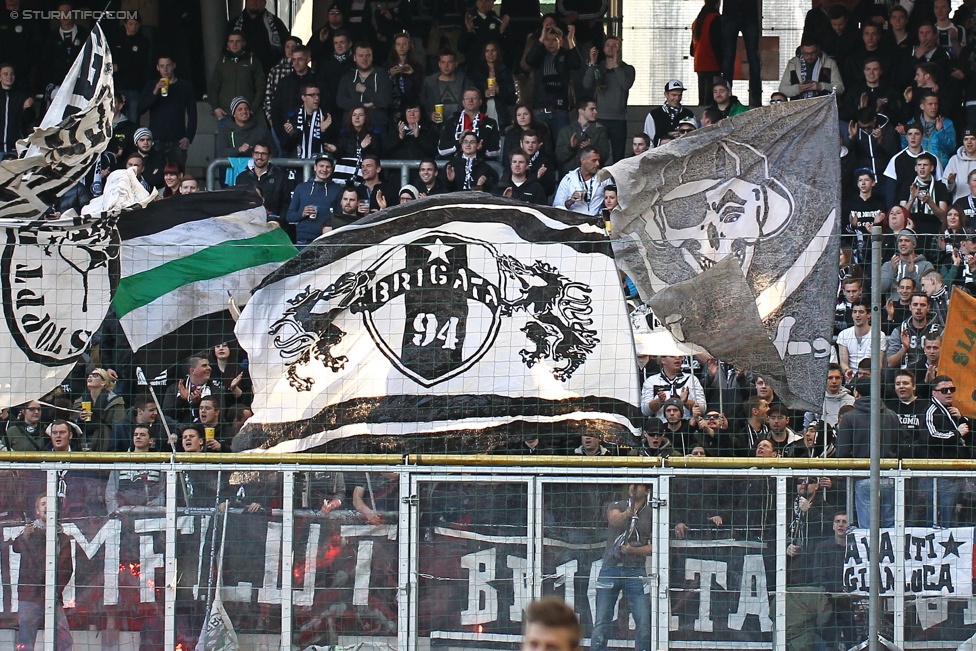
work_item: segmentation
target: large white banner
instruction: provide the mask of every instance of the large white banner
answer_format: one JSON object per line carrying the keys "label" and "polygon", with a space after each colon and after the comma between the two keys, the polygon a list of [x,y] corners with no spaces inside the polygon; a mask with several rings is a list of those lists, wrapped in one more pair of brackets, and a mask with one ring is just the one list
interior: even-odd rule
{"label": "large white banner", "polygon": [[249,358],[255,390],[254,415],[244,429],[278,451],[302,451],[356,435],[399,437],[411,435],[474,436],[455,450],[481,447],[477,440],[490,432],[504,440],[555,427],[632,434],[638,392],[633,337],[608,240],[602,228],[568,212],[469,195],[459,195],[413,202],[323,237],[265,281],[243,311],[235,332]]}
{"label": "large white banner", "polygon": [[[881,595],[894,594],[896,558],[903,557],[905,566],[905,593],[910,595],[968,597],[972,595],[973,571],[973,527],[940,529],[924,528],[905,528],[904,540],[897,540],[893,529],[882,529],[880,543]],[[870,586],[869,571],[869,531],[864,529],[849,531],[844,570],[844,584],[848,591],[867,594]]]}

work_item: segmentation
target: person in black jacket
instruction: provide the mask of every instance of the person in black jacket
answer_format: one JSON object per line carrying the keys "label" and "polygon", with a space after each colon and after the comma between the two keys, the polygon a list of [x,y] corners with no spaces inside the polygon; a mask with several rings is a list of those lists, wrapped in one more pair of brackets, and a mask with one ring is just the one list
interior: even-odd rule
{"label": "person in black jacket", "polygon": [[519,148],[510,153],[509,170],[503,175],[501,180],[492,192],[497,196],[501,196],[539,205],[547,205],[546,193],[538,181],[527,176],[529,155]]}
{"label": "person in black jacket", "polygon": [[16,89],[31,93],[31,82],[37,80],[33,74],[35,66],[39,63],[38,54],[47,35],[49,26],[47,21],[39,20],[26,12],[20,12],[22,0],[6,0],[5,5],[6,11],[0,12],[0,61],[12,65],[18,76],[15,85]]}
{"label": "person in black jacket", "polygon": [[228,23],[226,32],[239,31],[243,34],[251,49],[259,59],[264,70],[269,70],[282,58],[284,50],[284,42],[289,35],[289,31],[280,18],[266,10],[266,0],[247,0],[242,12]]}
{"label": "person in black jacket", "polygon": [[369,112],[365,106],[360,105],[351,109],[347,114],[344,127],[339,136],[336,148],[338,157],[362,160],[363,156],[371,154],[378,155],[383,151],[383,143],[382,136],[372,123]]}
{"label": "person in black jacket", "polygon": [[252,187],[258,190],[264,200],[264,205],[268,213],[268,218],[277,221],[284,227],[287,223],[284,218],[291,200],[291,192],[293,188],[293,181],[289,177],[288,172],[271,164],[270,159],[271,143],[265,140],[260,140],[253,145],[252,154],[254,166],[241,172],[236,178],[235,185]]}
{"label": "person in black jacket", "polygon": [[[941,459],[971,458],[967,437],[970,431],[969,419],[963,416],[953,403],[957,387],[952,378],[946,375],[939,375],[934,379],[931,403],[925,413],[925,426],[928,435],[925,446],[926,458]],[[948,527],[953,525],[957,488],[957,481],[953,478],[934,478],[921,481],[919,500],[926,504],[927,524],[937,526]]]}
{"label": "person in black jacket", "polygon": [[68,3],[62,3],[57,6],[59,27],[48,34],[39,58],[38,72],[43,85],[47,86],[49,97],[53,97],[55,89],[61,85],[74,60],[77,56],[85,42],[85,38],[74,19],[74,14],[72,5]]}
{"label": "person in black jacket", "polygon": [[419,102],[414,101],[405,103],[403,113],[403,119],[398,122],[396,134],[390,139],[388,157],[394,159],[409,160],[429,158],[434,158],[438,153],[438,143],[440,136],[438,126],[427,121]]}
{"label": "person in black jacket", "polygon": [[425,157],[420,160],[418,170],[411,175],[411,184],[417,188],[421,196],[432,196],[438,194],[442,194],[447,192],[443,179],[440,175],[436,163],[432,157]]}
{"label": "person in black jacket", "polygon": [[460,138],[460,147],[461,151],[448,161],[444,167],[447,190],[451,192],[466,190],[483,190],[490,193],[499,179],[495,170],[481,157],[481,139],[472,131],[465,131]]}
{"label": "person in black jacket", "polygon": [[533,99],[535,106],[534,115],[548,126],[551,134],[556,134],[569,123],[569,92],[571,84],[571,71],[581,68],[583,63],[577,48],[575,38],[575,26],[571,25],[567,29],[566,42],[567,47],[563,47],[563,32],[557,28],[552,28],[543,34],[541,40],[525,55],[525,64],[534,71]]}
{"label": "person in black jacket", "polygon": [[[21,556],[18,592],[19,602],[17,648],[34,649],[37,632],[44,624],[46,571],[46,556],[47,496],[42,494],[37,497],[34,504],[34,520],[26,524],[24,532],[13,541],[13,550]],[[55,543],[56,553],[56,582],[55,593],[56,603],[57,649],[70,649],[72,645],[71,631],[63,609],[63,592],[73,573],[70,539],[58,526]]]}
{"label": "person in black jacket", "polygon": [[27,135],[30,127],[35,119],[34,100],[27,91],[15,89],[16,77],[13,66],[5,64],[0,67],[0,160],[6,155],[16,157],[16,141]]}
{"label": "person in black jacket", "polygon": [[168,160],[178,162],[185,167],[188,148],[194,139],[197,126],[197,116],[196,93],[191,81],[176,78],[176,65],[168,55],[157,57],[156,69],[161,77],[155,81],[149,81],[143,89],[139,99],[139,109],[141,113],[149,112],[149,128],[156,137],[155,148],[166,156]]}
{"label": "person in black jacket", "polygon": [[125,98],[126,115],[130,121],[137,124],[139,116],[139,96],[149,78],[152,68],[151,45],[150,40],[140,33],[140,21],[136,18],[127,18],[122,24],[124,32],[111,43],[115,69],[113,79],[117,93]]}
{"label": "person in black jacket", "polygon": [[482,100],[480,91],[474,87],[469,87],[462,92],[462,109],[446,120],[441,127],[441,134],[437,152],[442,156],[449,157],[458,152],[458,145],[463,133],[470,131],[477,135],[482,145],[481,150],[483,156],[496,159],[500,151],[500,134],[497,122],[482,112]]}

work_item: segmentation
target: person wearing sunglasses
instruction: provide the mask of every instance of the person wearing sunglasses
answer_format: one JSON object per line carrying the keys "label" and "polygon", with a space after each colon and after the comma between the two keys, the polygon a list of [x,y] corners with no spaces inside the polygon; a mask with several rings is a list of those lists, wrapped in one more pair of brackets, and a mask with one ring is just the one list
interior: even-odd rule
{"label": "person wearing sunglasses", "polygon": [[[954,404],[957,388],[953,379],[947,375],[939,375],[934,380],[931,402],[925,414],[926,436],[921,446],[916,446],[916,457],[935,459],[947,459],[966,458],[970,456],[968,437],[970,429],[969,419],[963,416]],[[926,505],[927,524],[946,527],[952,525],[955,504],[956,480],[952,478],[935,478],[922,481],[922,499]]]}
{"label": "person wearing sunglasses", "polygon": [[35,399],[19,407],[19,420],[13,422],[8,425],[3,438],[3,443],[6,449],[16,451],[43,451],[47,442],[44,432],[45,426],[41,423],[42,409],[41,404]]}

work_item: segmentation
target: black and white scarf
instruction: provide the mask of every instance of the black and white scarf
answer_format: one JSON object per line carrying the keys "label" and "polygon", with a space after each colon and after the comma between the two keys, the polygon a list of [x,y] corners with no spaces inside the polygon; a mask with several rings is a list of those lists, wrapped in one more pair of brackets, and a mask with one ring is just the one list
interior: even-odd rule
{"label": "black and white scarf", "polygon": [[465,111],[461,111],[455,130],[455,141],[460,142],[461,134],[467,131],[471,131],[480,136],[479,128],[481,120],[485,117],[485,113],[479,113],[473,118],[469,118]]}
{"label": "black and white scarf", "polygon": [[[932,215],[933,213],[932,208],[922,200],[921,194],[920,192],[914,203],[912,212],[928,215]],[[935,188],[935,177],[933,173],[930,179],[929,183],[927,184],[916,177],[914,184],[920,189],[925,188],[927,189],[928,195],[934,198]]]}
{"label": "black and white scarf", "polygon": [[296,129],[301,133],[301,138],[297,154],[299,158],[311,158],[315,155],[321,152],[321,142],[322,138],[321,129],[321,124],[323,116],[321,108],[311,115],[311,124],[306,126],[305,122],[307,118],[304,108],[299,110],[296,121]]}
{"label": "black and white scarf", "polygon": [[[818,79],[821,66],[821,60],[818,58],[811,69],[809,69],[806,60],[801,56],[799,59],[799,70],[801,83],[805,83],[815,81]],[[802,98],[811,98],[817,95],[814,91],[807,91],[802,94]]]}
{"label": "black and white scarf", "polygon": [[462,156],[465,166],[465,176],[463,188],[465,190],[471,189],[474,184],[473,181],[473,167],[478,158],[476,157],[469,158],[463,155]]}
{"label": "black and white scarf", "polygon": [[[282,44],[282,39],[273,20],[274,16],[269,12],[265,10],[262,17],[262,20],[266,30],[271,47],[275,50],[281,51],[283,49]],[[243,22],[246,11],[242,11],[234,25],[233,30],[243,31]]]}
{"label": "black and white scarf", "polygon": [[681,107],[674,107],[666,102],[662,106],[663,110],[668,117],[671,124],[675,124],[681,111]]}

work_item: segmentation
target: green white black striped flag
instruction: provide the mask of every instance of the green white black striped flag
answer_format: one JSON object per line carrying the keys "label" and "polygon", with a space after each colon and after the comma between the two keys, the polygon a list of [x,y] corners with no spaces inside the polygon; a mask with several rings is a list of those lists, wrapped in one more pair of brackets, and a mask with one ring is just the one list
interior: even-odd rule
{"label": "green white black striped flag", "polygon": [[121,280],[113,302],[115,312],[140,364],[150,373],[165,368],[186,355],[233,337],[233,322],[229,310],[231,297],[237,305],[245,305],[251,290],[268,274],[297,253],[286,233],[273,223],[269,224],[259,196],[254,191],[236,189],[220,192],[185,195],[155,202],[145,209],[124,214],[118,227],[123,241],[121,249]]}

